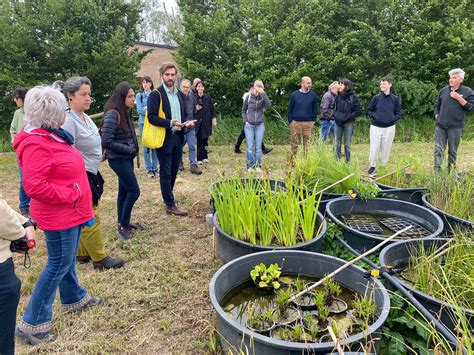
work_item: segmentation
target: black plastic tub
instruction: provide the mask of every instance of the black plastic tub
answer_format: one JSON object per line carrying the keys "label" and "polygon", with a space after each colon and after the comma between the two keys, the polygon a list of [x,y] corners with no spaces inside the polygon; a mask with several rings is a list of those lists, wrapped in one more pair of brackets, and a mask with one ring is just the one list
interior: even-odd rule
{"label": "black plastic tub", "polygon": [[[331,353],[334,348],[334,342],[318,343],[299,343],[277,340],[251,331],[226,314],[220,304],[231,290],[248,281],[250,270],[259,263],[270,264],[277,263],[281,266],[283,274],[307,275],[321,278],[347,262],[343,260],[322,254],[299,251],[276,251],[276,250],[243,256],[229,263],[220,268],[212,278],[209,289],[211,301],[217,315],[217,330],[220,337],[224,353],[239,353],[239,349],[245,353],[263,355],[298,354]],[[366,277],[363,269],[353,265],[335,275],[334,279],[346,287],[364,296],[367,285],[374,285],[374,299],[377,307],[378,317],[374,323],[369,326],[366,337],[363,333],[356,334],[346,339],[347,345],[343,350],[352,351],[361,351],[362,344],[373,341],[372,353],[379,348],[381,336],[381,329],[387,318],[390,308],[390,303],[388,292],[379,280]]]}
{"label": "black plastic tub", "polygon": [[[270,189],[273,191],[280,190],[286,191],[286,186],[284,182],[284,181],[277,180],[273,180],[269,179],[271,180],[266,180],[268,181],[270,185]],[[209,186],[208,191],[209,191],[211,195],[210,200],[210,205],[212,214],[214,214],[216,211],[212,194],[213,189],[217,187],[221,184],[228,182],[230,180],[224,180],[215,183]],[[245,183],[251,179],[241,179],[242,183]],[[258,183],[259,182],[264,180],[261,179],[252,179],[254,180]]]}
{"label": "black plastic tub", "polygon": [[392,187],[387,185],[383,185],[378,183],[376,184],[383,190],[376,196],[379,198],[384,198],[395,199],[399,200],[413,203],[418,205],[423,206],[422,196],[429,191],[425,188],[402,188]]}
{"label": "black plastic tub", "polygon": [[[360,252],[365,252],[386,239],[382,236],[358,231],[345,224],[338,216],[345,214],[360,213],[381,214],[392,215],[392,216],[409,218],[428,230],[431,234],[423,238],[434,238],[440,235],[443,230],[443,223],[439,216],[426,208],[409,202],[391,199],[374,198],[376,199],[369,199],[364,201],[359,199],[337,199],[330,202],[326,208],[329,218],[341,227],[345,239],[351,247]],[[389,244],[395,243],[398,238],[394,238]]]}
{"label": "black plastic tub", "polygon": [[332,193],[324,193],[323,191],[321,198],[318,210],[322,213],[324,214],[326,211],[326,207],[329,202],[335,199],[342,198],[348,198],[349,196],[344,194]]}
{"label": "black plastic tub", "polygon": [[433,205],[429,202],[429,198],[430,194],[426,194],[422,196],[423,205],[435,213],[440,217],[444,224],[444,232],[449,235],[453,235],[456,229],[463,231],[470,232],[474,232],[474,223],[456,216],[450,214],[441,210]]}
{"label": "black plastic tub", "polygon": [[[434,247],[439,248],[450,239],[434,238],[436,239],[429,239],[405,241],[400,241],[385,248],[380,254],[381,267],[390,266],[397,268],[401,268],[407,265],[412,257],[422,248],[429,249]],[[455,329],[456,317],[453,305],[435,298],[416,289],[403,279],[397,276],[398,281],[407,289],[409,290],[420,303],[434,315],[449,329],[456,335]],[[462,307],[461,311],[465,313],[469,321],[470,328],[474,330],[474,310],[470,310]]]}
{"label": "black plastic tub", "polygon": [[216,229],[214,240],[215,249],[217,257],[224,262],[228,262],[244,255],[265,251],[274,250],[301,250],[315,252],[321,251],[323,238],[327,228],[327,224],[322,214],[318,212],[315,229],[317,231],[321,225],[320,232],[310,241],[292,246],[285,247],[267,246],[256,245],[243,241],[237,239],[223,231],[218,222],[218,215],[216,211],[213,217],[213,223]]}

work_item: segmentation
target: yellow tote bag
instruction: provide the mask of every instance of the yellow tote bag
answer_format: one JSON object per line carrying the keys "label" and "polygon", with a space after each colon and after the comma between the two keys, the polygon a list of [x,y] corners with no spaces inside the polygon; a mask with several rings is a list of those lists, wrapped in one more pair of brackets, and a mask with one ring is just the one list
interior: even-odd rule
{"label": "yellow tote bag", "polygon": [[[148,110],[145,115],[144,126],[142,136],[142,143],[145,147],[153,149],[157,149],[162,147],[163,145],[166,134],[166,128],[153,125],[149,122],[148,115]],[[165,114],[163,110],[163,106],[161,94],[158,90],[158,92],[160,95],[160,103],[159,108],[158,117],[162,119],[166,119]]]}

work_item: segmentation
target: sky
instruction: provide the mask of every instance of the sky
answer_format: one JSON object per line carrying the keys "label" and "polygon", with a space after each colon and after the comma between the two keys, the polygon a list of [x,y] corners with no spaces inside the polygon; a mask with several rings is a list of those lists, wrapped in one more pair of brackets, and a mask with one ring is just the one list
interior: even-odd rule
{"label": "sky", "polygon": [[176,8],[178,7],[176,3],[176,0],[163,0],[163,1],[165,4],[167,10],[171,10],[172,7]]}

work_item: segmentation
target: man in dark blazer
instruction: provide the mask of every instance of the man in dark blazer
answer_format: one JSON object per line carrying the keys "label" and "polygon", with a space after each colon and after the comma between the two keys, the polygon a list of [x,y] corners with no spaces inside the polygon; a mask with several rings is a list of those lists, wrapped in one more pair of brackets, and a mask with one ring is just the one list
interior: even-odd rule
{"label": "man in dark blazer", "polygon": [[[194,127],[194,121],[186,121],[186,106],[183,94],[175,87],[177,72],[177,67],[171,63],[164,63],[160,69],[160,73],[162,80],[162,85],[156,90],[151,93],[148,99],[147,106],[149,122],[154,125],[166,128],[166,133],[163,146],[157,150],[160,167],[160,184],[162,196],[165,204],[167,213],[179,216],[185,216],[189,213],[183,209],[178,207],[174,199],[173,190],[181,159],[182,159],[182,149],[184,141],[184,129]],[[158,117],[159,109],[161,101],[165,119]]]}

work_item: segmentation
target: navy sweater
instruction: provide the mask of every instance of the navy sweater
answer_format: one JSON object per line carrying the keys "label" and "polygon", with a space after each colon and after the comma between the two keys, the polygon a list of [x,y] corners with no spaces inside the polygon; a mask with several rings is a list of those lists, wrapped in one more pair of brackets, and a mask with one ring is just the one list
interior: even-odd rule
{"label": "navy sweater", "polygon": [[288,121],[315,121],[318,110],[318,100],[316,95],[312,90],[307,93],[303,93],[298,90],[293,92],[290,98],[288,112]]}
{"label": "navy sweater", "polygon": [[372,125],[377,127],[384,128],[390,127],[394,125],[396,121],[400,119],[403,113],[398,96],[392,94],[386,95],[383,93],[374,96],[370,102],[367,110],[367,114],[372,120]]}

